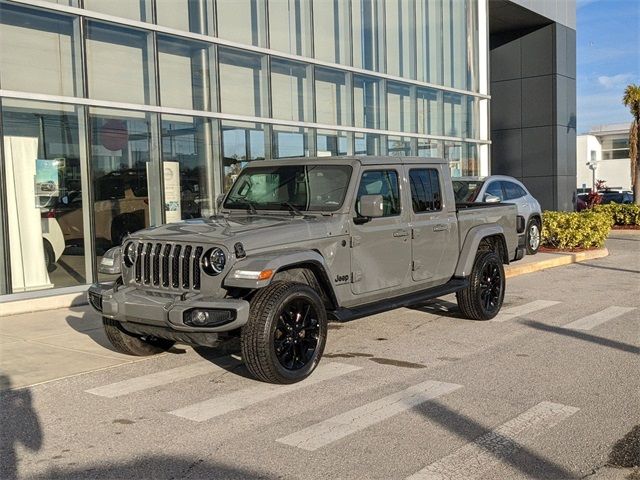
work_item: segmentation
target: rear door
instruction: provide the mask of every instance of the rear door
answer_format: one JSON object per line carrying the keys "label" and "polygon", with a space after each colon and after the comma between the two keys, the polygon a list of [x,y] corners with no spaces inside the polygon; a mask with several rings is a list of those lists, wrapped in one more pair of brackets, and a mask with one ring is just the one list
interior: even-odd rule
{"label": "rear door", "polygon": [[400,288],[408,276],[411,260],[410,237],[407,208],[402,205],[400,188],[402,176],[401,165],[397,168],[366,167],[362,170],[354,206],[355,212],[359,214],[360,198],[364,195],[383,195],[383,216],[371,219],[365,223],[360,224],[352,223],[351,251],[352,271],[351,285],[353,294],[364,294],[386,289]]}
{"label": "rear door", "polygon": [[417,166],[406,166],[406,175],[409,180],[412,203],[412,218],[411,225],[412,279],[416,282],[424,282],[426,287],[442,284],[450,279],[454,270],[458,257],[457,218],[454,204],[448,205],[447,198],[444,194],[443,176],[439,164],[427,167]]}

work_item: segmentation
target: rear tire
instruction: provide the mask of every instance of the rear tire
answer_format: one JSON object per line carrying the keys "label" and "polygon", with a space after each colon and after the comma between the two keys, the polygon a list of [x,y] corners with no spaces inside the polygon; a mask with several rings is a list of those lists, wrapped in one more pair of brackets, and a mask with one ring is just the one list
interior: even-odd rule
{"label": "rear tire", "polygon": [[476,320],[489,320],[497,315],[503,303],[505,288],[505,278],[504,269],[500,257],[493,251],[482,251],[477,254],[469,280],[469,287],[456,293],[458,306],[465,317]]}
{"label": "rear tire", "polygon": [[242,357],[250,373],[258,379],[265,382],[281,384],[291,384],[307,378],[318,365],[325,346],[327,333],[327,316],[324,305],[317,292],[307,285],[288,281],[278,281],[258,291],[251,301],[248,322],[242,329],[241,338]]}
{"label": "rear tire", "polygon": [[534,255],[538,252],[541,242],[541,236],[540,223],[537,219],[533,219],[528,222],[526,233],[526,243],[527,253],[530,255]]}
{"label": "rear tire", "polygon": [[172,347],[175,342],[170,340],[151,337],[143,337],[126,332],[119,322],[115,320],[103,317],[103,324],[106,335],[115,350],[124,354],[136,356],[148,356],[158,354],[164,352]]}
{"label": "rear tire", "polygon": [[44,261],[47,272],[51,272],[55,270],[56,262],[55,254],[53,248],[51,244],[48,240],[44,239],[43,238]]}

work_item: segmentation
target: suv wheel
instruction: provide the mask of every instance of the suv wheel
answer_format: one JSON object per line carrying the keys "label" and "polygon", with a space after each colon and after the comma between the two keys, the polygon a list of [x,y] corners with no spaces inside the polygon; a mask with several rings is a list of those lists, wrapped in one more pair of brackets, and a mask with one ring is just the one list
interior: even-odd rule
{"label": "suv wheel", "polygon": [[304,284],[286,281],[279,281],[259,290],[251,301],[248,323],[242,328],[241,341],[242,357],[250,373],[262,381],[273,383],[288,384],[298,382],[309,376],[317,366],[324,350],[327,333],[327,315],[322,301],[314,289]]}
{"label": "suv wheel", "polygon": [[505,288],[505,276],[502,261],[496,253],[483,251],[477,254],[472,272],[470,276],[470,285],[456,294],[458,306],[465,317],[476,320],[488,320],[495,317],[499,311],[503,303]]}
{"label": "suv wheel", "polygon": [[103,324],[106,335],[108,339],[117,352],[129,355],[140,356],[148,356],[164,352],[172,347],[175,342],[170,340],[151,337],[143,337],[126,332],[118,321],[103,317]]}
{"label": "suv wheel", "polygon": [[53,248],[48,240],[43,239],[43,243],[44,257],[45,266],[48,272],[52,272],[55,268],[56,259],[55,258],[55,254]]}
{"label": "suv wheel", "polygon": [[526,234],[526,243],[527,253],[531,255],[535,255],[538,251],[541,243],[541,234],[539,221],[535,219],[531,219],[528,224]]}

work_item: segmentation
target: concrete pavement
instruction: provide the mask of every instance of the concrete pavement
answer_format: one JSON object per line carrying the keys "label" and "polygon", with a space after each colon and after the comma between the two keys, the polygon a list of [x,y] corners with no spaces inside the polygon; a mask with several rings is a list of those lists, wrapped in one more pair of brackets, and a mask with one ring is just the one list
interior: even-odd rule
{"label": "concrete pavement", "polygon": [[[332,324],[324,360],[314,376],[293,388],[269,386],[252,380],[236,356],[224,356],[207,349],[178,348],[167,354],[134,362],[107,349],[97,317],[82,308],[15,317],[16,325],[1,329],[3,363],[7,346],[22,360],[11,362],[13,371],[3,370],[3,386],[33,385],[4,393],[0,412],[3,465],[0,477],[49,478],[448,478],[604,478],[621,472],[603,468],[612,445],[640,421],[640,354],[640,235],[613,235],[608,243],[609,257],[510,278],[503,313],[493,322],[473,322],[460,318],[452,296],[410,309],[400,309],[344,324]],[[33,367],[54,371],[58,363],[63,378],[43,382]]]}

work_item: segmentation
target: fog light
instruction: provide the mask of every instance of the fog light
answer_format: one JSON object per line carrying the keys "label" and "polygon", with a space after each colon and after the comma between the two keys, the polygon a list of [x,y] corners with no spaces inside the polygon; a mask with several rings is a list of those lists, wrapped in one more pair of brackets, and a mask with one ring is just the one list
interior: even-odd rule
{"label": "fog light", "polygon": [[216,309],[193,309],[184,313],[184,318],[183,318],[185,325],[193,327],[215,327],[224,325],[230,323],[236,319],[236,310]]}

